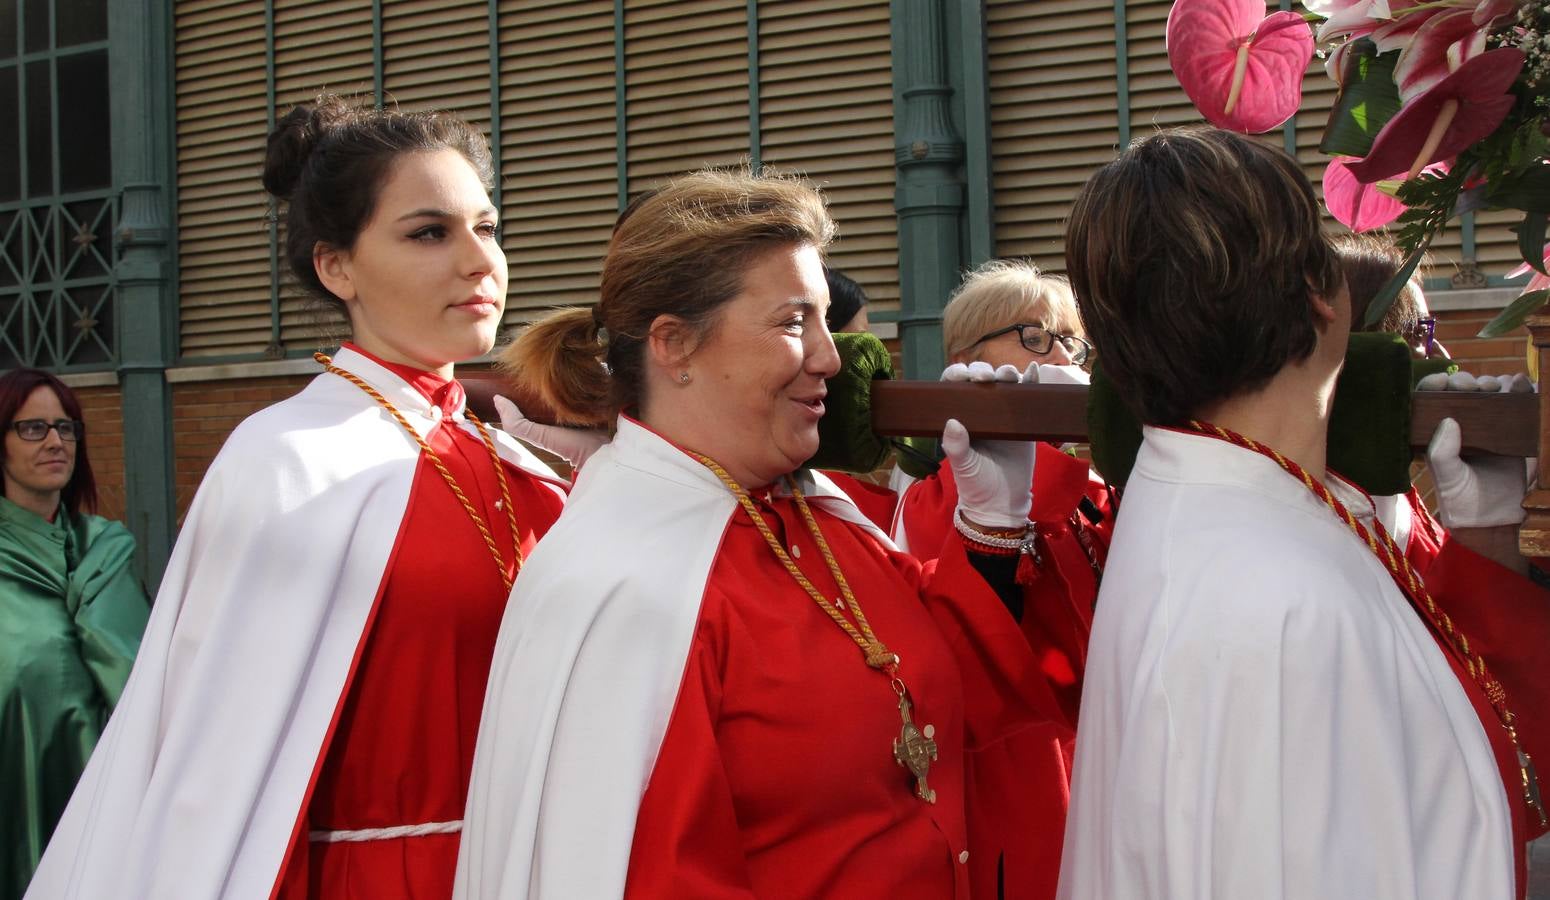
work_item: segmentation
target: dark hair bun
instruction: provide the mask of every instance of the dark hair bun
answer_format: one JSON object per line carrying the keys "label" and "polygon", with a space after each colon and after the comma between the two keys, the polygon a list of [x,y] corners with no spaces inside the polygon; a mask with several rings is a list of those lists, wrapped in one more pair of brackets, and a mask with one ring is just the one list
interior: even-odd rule
{"label": "dark hair bun", "polygon": [[305,165],[323,136],[350,115],[350,110],[338,96],[326,95],[314,103],[299,105],[281,117],[268,137],[262,179],[265,190],[278,199],[289,200],[299,182]]}

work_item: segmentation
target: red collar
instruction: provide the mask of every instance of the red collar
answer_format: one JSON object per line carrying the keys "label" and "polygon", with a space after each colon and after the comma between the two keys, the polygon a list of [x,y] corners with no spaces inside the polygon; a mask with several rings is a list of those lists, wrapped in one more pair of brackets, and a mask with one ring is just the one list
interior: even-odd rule
{"label": "red collar", "polygon": [[362,355],[398,376],[422,395],[433,405],[439,407],[445,415],[451,415],[459,411],[464,405],[464,389],[455,378],[445,378],[435,372],[428,371],[412,366],[388,361],[346,340],[342,346]]}

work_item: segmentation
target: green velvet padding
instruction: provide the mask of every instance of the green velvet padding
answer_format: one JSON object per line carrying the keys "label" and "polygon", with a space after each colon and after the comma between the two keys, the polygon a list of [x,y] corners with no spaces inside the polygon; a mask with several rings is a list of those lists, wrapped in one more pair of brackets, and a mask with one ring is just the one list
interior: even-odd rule
{"label": "green velvet padding", "polygon": [[1413,456],[1410,441],[1412,378],[1412,354],[1400,336],[1387,333],[1359,333],[1351,335],[1344,367],[1338,379],[1328,430],[1328,467],[1375,495],[1402,494],[1410,488],[1410,466]]}
{"label": "green velvet padding", "polygon": [[890,443],[872,430],[871,385],[872,380],[894,378],[889,351],[875,335],[863,333],[836,333],[833,337],[841,359],[841,367],[838,373],[827,381],[826,411],[819,423],[820,446],[816,455],[806,464],[810,467],[851,472],[872,472],[883,464],[891,451]]}
{"label": "green velvet padding", "polygon": [[[1410,445],[1411,392],[1414,381],[1427,372],[1448,369],[1447,361],[1412,360],[1408,348],[1397,335],[1381,333],[1353,333],[1339,380],[1329,426],[1328,466],[1372,494],[1397,494],[1408,490],[1412,452]],[[1127,478],[1142,440],[1139,425],[1099,367],[1095,369],[1088,410],[1091,451],[1095,468],[1110,483],[1121,487]]]}

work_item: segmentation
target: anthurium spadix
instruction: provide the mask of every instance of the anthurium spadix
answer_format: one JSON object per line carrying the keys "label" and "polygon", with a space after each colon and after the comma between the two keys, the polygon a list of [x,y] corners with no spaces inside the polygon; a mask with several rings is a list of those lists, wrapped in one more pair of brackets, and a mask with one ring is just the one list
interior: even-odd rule
{"label": "anthurium spadix", "polygon": [[1300,15],[1286,10],[1266,16],[1264,0],[1175,0],[1166,25],[1166,45],[1170,64],[1184,91],[1205,119],[1221,128],[1246,133],[1261,133],[1281,125],[1299,109],[1303,78],[1314,51],[1313,32]]}
{"label": "anthurium spadix", "polygon": [[1510,112],[1516,99],[1508,92],[1524,64],[1524,54],[1516,48],[1505,47],[1486,52],[1462,63],[1457,69],[1423,93],[1409,100],[1382,128],[1365,157],[1348,165],[1350,172],[1364,184],[1400,175],[1413,178],[1430,163],[1451,158],[1493,132]]}

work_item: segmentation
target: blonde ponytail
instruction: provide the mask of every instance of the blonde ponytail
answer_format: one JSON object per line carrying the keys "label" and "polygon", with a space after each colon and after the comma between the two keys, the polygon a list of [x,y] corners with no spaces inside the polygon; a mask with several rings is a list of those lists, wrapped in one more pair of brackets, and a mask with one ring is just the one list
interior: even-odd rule
{"label": "blonde ponytail", "polygon": [[529,327],[501,354],[500,365],[513,379],[553,411],[558,422],[567,425],[590,427],[611,427],[618,409],[612,398],[611,382],[603,361],[605,347],[599,340],[599,328],[590,307],[572,307],[559,310]]}

